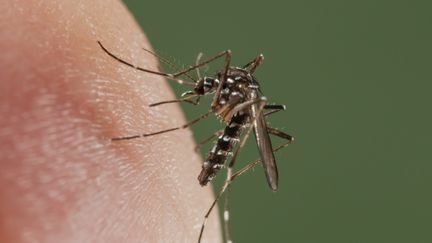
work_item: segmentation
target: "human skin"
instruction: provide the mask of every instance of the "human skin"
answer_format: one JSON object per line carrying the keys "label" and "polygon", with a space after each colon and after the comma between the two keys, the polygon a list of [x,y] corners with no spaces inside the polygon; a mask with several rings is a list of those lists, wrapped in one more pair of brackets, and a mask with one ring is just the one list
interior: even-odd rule
{"label": "human skin", "polygon": [[[95,41],[100,40],[109,50],[142,67],[157,71],[157,60],[140,48],[152,48],[127,10],[118,0],[75,1],[71,0],[45,1],[10,0],[0,4],[0,242],[196,242],[204,215],[214,198],[210,187],[200,187],[197,180],[200,168],[201,158],[193,151],[194,145],[190,131],[182,130],[143,139],[115,142],[111,142],[109,138],[156,131],[184,124],[185,120],[178,105],[173,104],[157,107],[147,107],[152,103],[175,98],[166,81],[160,77],[132,69],[113,60],[100,49]],[[205,231],[204,242],[221,242],[217,213],[213,212]]]}

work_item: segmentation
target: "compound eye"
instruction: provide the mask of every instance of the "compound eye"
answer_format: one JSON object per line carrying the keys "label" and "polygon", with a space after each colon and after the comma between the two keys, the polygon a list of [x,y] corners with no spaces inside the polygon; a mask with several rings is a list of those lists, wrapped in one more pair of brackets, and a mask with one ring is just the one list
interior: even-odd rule
{"label": "compound eye", "polygon": [[204,85],[213,85],[214,79],[215,78],[208,77],[204,77]]}
{"label": "compound eye", "polygon": [[208,91],[212,89],[214,84],[214,79],[212,78],[205,77],[204,80],[203,84],[204,90],[204,91]]}

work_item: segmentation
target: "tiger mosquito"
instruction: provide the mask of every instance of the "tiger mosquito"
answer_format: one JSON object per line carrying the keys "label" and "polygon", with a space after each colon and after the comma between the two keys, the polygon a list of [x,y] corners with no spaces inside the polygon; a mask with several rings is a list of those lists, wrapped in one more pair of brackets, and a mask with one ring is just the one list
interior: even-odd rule
{"label": "tiger mosquito", "polygon": [[[253,75],[264,58],[261,54],[242,67],[231,67],[231,51],[227,50],[203,61],[199,61],[202,55],[199,55],[196,64],[180,70],[173,64],[150,50],[143,49],[158,58],[162,62],[169,65],[173,68],[177,69],[177,73],[164,73],[135,66],[114,54],[104,47],[101,42],[97,41],[102,50],[112,58],[121,63],[137,70],[165,77],[179,84],[192,86],[193,90],[183,93],[180,99],[163,101],[148,105],[152,107],[164,104],[186,102],[194,105],[198,105],[201,97],[207,95],[214,94],[209,111],[197,118],[181,126],[150,133],[112,138],[111,141],[121,141],[152,136],[186,128],[208,117],[212,114],[228,125],[224,129],[217,132],[197,145],[196,149],[217,137],[216,142],[208,154],[207,158],[204,162],[198,180],[201,186],[207,185],[216,175],[221,168],[225,167],[226,161],[230,156],[230,160],[227,166],[227,176],[222,187],[204,217],[199,234],[198,243],[201,241],[208,217],[221,197],[225,192],[224,209],[224,230],[226,242],[232,243],[229,231],[229,218],[228,201],[229,187],[235,179],[255,166],[261,163],[263,167],[269,187],[272,191],[276,191],[278,187],[278,172],[275,160],[274,153],[287,146],[294,141],[292,136],[276,129],[267,126],[265,119],[269,115],[286,109],[284,105],[273,105],[267,104],[267,99],[263,96],[258,81]],[[261,158],[249,164],[233,173],[233,167],[239,154],[252,130],[254,134],[259,153]],[[223,69],[213,77],[200,77],[199,68],[220,58],[224,58]],[[277,136],[287,141],[273,150],[269,134]],[[194,79],[189,73],[197,69],[198,79]],[[178,77],[185,76],[192,81],[186,81]],[[234,147],[238,142],[238,145],[233,152]]]}

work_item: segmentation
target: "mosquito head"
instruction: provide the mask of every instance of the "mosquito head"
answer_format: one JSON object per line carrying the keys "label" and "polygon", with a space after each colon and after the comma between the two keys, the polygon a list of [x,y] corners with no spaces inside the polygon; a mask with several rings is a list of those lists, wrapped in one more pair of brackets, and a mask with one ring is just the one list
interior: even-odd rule
{"label": "mosquito head", "polygon": [[194,90],[197,94],[202,95],[208,94],[213,92],[216,90],[219,83],[219,80],[211,77],[204,77],[198,80],[194,89]]}

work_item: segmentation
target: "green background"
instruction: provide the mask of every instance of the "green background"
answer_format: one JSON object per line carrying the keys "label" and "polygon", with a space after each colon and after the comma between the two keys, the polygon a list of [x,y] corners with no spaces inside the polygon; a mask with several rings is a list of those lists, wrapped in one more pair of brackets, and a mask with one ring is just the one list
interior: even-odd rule
{"label": "green background", "polygon": [[[268,119],[270,124],[295,136],[295,143],[276,155],[279,167],[280,183],[278,193],[272,193],[268,188],[261,166],[244,176],[233,185],[231,196],[231,226],[234,242],[378,242],[432,242],[432,161],[431,157],[432,119],[431,111],[432,71],[432,5],[430,1],[323,1],[317,0],[259,1],[130,1],[126,3],[144,29],[156,51],[169,59],[185,65],[194,64],[197,53],[202,52],[208,57],[226,49],[233,50],[233,63],[241,66],[262,52],[266,59],[256,74],[268,101],[287,105],[287,111],[276,114]],[[217,120],[211,119],[193,128],[197,140],[203,139],[222,126]],[[256,158],[257,152],[252,140],[241,156],[237,168]],[[189,120],[208,110],[208,100],[199,107],[183,106]],[[211,65],[209,75],[220,67],[220,62]],[[217,188],[221,185],[224,175],[220,175],[216,181]],[[186,87],[173,86],[179,95]],[[201,151],[206,154],[208,146]],[[282,141],[275,139],[274,144]]]}

